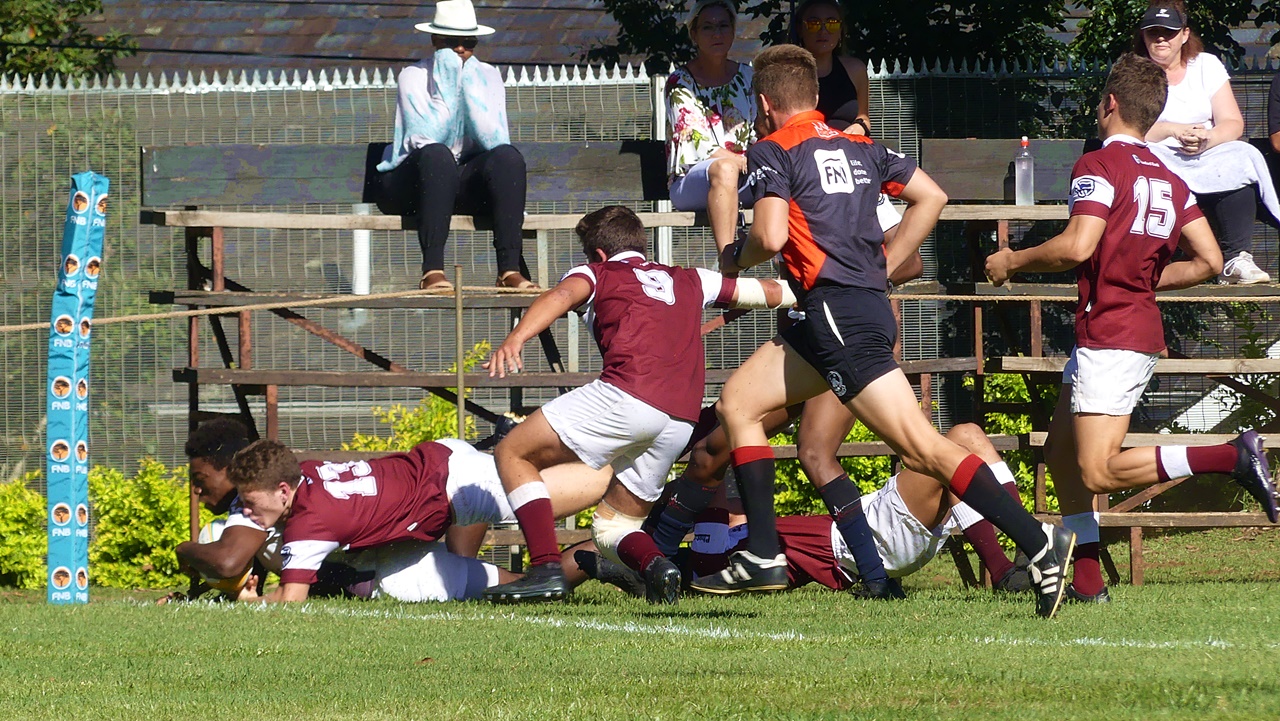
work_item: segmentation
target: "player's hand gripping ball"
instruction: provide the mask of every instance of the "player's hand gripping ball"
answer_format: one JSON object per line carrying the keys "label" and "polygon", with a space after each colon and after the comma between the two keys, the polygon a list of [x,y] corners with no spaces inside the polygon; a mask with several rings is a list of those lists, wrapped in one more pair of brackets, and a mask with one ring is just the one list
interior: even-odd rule
{"label": "player's hand gripping ball", "polygon": [[[247,567],[242,574],[235,578],[227,579],[211,578],[201,573],[202,580],[209,586],[234,598],[238,596],[248,580],[252,569]],[[216,519],[201,528],[197,540],[201,544],[215,542],[221,538],[226,522],[220,519]]]}

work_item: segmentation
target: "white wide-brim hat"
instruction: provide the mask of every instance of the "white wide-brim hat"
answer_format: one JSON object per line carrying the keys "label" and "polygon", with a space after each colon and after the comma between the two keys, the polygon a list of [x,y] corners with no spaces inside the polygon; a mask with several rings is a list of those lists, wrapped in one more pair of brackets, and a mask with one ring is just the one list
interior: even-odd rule
{"label": "white wide-brim hat", "polygon": [[435,16],[432,22],[415,24],[415,30],[438,35],[455,36],[480,36],[495,33],[494,28],[477,24],[474,8],[470,0],[442,0],[436,4]]}

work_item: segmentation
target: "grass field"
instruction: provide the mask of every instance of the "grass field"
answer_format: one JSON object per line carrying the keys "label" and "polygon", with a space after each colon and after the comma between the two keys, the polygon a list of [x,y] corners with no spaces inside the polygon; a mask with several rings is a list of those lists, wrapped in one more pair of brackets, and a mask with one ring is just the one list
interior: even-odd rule
{"label": "grass field", "polygon": [[[39,593],[0,591],[0,718],[202,719],[206,718],[405,719],[860,718],[873,719],[998,718],[1021,719],[1280,718],[1280,615],[1274,600],[1280,588],[1280,532],[1230,530],[1152,539],[1148,544],[1148,585],[1115,587],[1111,606],[1066,607],[1053,622],[1035,618],[1030,597],[1001,598],[959,586],[949,559],[941,558],[908,581],[910,599],[895,603],[870,603],[814,587],[775,596],[724,599],[686,598],[674,609],[656,609],[591,583],[564,605],[505,607],[476,603],[414,606],[380,602],[317,602],[287,608],[224,604],[152,605],[159,593],[95,591],[94,602],[84,607],[48,607]],[[1118,562],[1127,554],[1120,545],[1112,547]]]}

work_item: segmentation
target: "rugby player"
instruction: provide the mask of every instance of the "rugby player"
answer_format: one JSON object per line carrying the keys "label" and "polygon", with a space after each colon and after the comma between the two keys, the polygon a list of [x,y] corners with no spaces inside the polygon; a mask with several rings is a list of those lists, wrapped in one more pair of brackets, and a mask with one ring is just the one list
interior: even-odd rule
{"label": "rugby player", "polygon": [[[892,485],[887,483],[877,502],[899,508],[905,504],[914,518],[901,533],[939,530],[947,508],[953,509],[946,531],[958,526],[991,574],[993,591],[1020,592],[1030,589],[1024,558],[1010,561],[990,523],[929,477],[905,469]],[[693,446],[684,472],[667,490],[644,526],[667,557],[675,558],[682,539],[692,530],[696,540],[706,535],[695,522],[717,494],[726,491],[736,497],[733,486],[723,489],[721,485],[731,457],[723,430],[718,426]],[[1020,500],[1015,477],[980,427],[974,424],[958,424],[945,436],[981,458],[1011,496]],[[845,586],[853,595],[864,598],[902,598],[901,588],[892,582],[868,583],[848,552],[848,542],[842,535],[840,543],[851,586]],[[882,510],[874,515],[868,510],[869,496],[859,499],[875,540],[879,560],[904,555],[897,550],[886,551],[886,542],[895,532],[885,521],[891,517]],[[787,534],[799,524],[822,525],[817,521],[789,521],[778,528],[783,552],[788,557],[789,573],[794,587],[794,563]],[[765,418],[765,425],[773,436],[790,421],[786,412],[776,411]],[[886,579],[900,577],[901,562],[891,568],[881,564]],[[723,569],[726,563],[709,570],[694,569],[700,576]],[[827,464],[845,474],[834,457]],[[899,512],[896,516],[907,520],[907,515]],[[906,500],[887,501],[898,496]],[[742,550],[730,543],[730,550]],[[745,524],[737,531],[745,534]]]}
{"label": "rugby player", "polygon": [[[955,529],[963,529],[983,520],[966,504],[959,502],[931,477],[904,469],[875,491],[860,498],[875,539],[876,547],[890,578],[889,584],[899,596],[903,596],[900,581],[932,560]],[[838,527],[829,516],[791,516],[778,518],[778,535],[787,563],[788,584],[791,589],[815,582],[832,589],[864,596],[858,568]],[[728,567],[728,555],[745,547],[748,529],[736,508],[738,498],[727,497],[702,513],[694,526],[687,562],[694,574],[707,575]],[[947,437],[982,458],[998,476],[1009,471],[979,426],[963,423],[952,428]],[[1014,568],[1014,577],[1020,577],[1023,583],[993,583],[993,591],[1030,591],[1025,569]],[[717,491],[733,493],[733,484],[717,487]],[[581,559],[585,550],[575,554]]]}
{"label": "rugby player", "polygon": [[[1003,249],[986,259],[986,275],[997,287],[1019,272],[1059,272],[1075,268],[1079,290],[1075,329],[1076,345],[1063,372],[1061,392],[1048,432],[1044,454],[1054,480],[1066,526],[1076,532],[1080,544],[1068,599],[1086,602],[1110,601],[1099,567],[1099,531],[1094,496],[1202,473],[1227,473],[1261,503],[1271,523],[1278,521],[1275,493],[1259,435],[1250,429],[1227,444],[1206,447],[1164,446],[1121,450],[1133,410],[1151,378],[1158,358],[1165,352],[1165,339],[1154,291],[1190,287],[1219,274],[1224,261],[1209,224],[1185,183],[1148,150],[1142,139],[1165,105],[1168,87],[1164,71],[1149,59],[1126,53],[1113,66],[1096,112],[1103,148],[1084,155],[1073,167],[1069,222],[1063,233],[1036,247],[1015,251]],[[1186,258],[1169,262],[1179,248]]]}
{"label": "rugby player", "polygon": [[[897,329],[886,295],[886,277],[917,250],[946,205],[946,194],[908,159],[870,141],[829,129],[816,111],[817,81],[814,57],[802,48],[783,44],[764,51],[755,60],[754,93],[771,134],[748,150],[749,174],[754,190],[754,222],[746,240],[728,247],[721,257],[721,272],[735,273],[765,262],[779,251],[803,294],[800,304],[806,318],[760,348],[728,379],[716,409],[729,438],[734,470],[749,523],[748,549],[733,554],[728,570],[693,580],[692,588],[709,593],[780,590],[787,587],[786,561],[778,542],[773,506],[774,459],[765,434],[764,419],[771,412],[830,390],[901,458],[906,467],[937,479],[1002,531],[1031,559],[1030,573],[1038,591],[1037,613],[1048,618],[1057,612],[1065,586],[1064,574],[1076,541],[1071,531],[1040,523],[1011,498],[981,459],[941,436],[921,412],[915,393],[891,355]],[[886,258],[874,212],[880,191],[906,200],[908,205]],[[853,523],[863,514],[856,485],[849,482],[823,498],[840,523]],[[849,546],[860,568],[873,567],[876,549],[869,531]]]}
{"label": "rugby player", "polygon": [[[226,472],[240,494],[246,516],[264,528],[281,528],[281,586],[266,600],[283,602],[305,600],[318,579],[322,561],[335,550],[346,549],[345,562],[371,577],[370,596],[386,595],[404,601],[438,601],[477,598],[484,587],[521,577],[474,558],[480,539],[475,536],[459,545],[448,546],[442,539],[449,527],[476,529],[514,520],[491,457],[454,438],[421,443],[410,451],[364,461],[299,463],[290,449],[276,441],[256,441],[237,454]],[[553,513],[563,518],[584,509],[602,494],[610,474],[579,466],[548,469],[547,480],[554,493]],[[577,583],[586,578],[574,568],[571,581]]]}
{"label": "rugby player", "polygon": [[593,537],[603,556],[644,574],[651,602],[676,603],[681,583],[680,572],[640,529],[673,464],[689,440],[704,394],[705,362],[700,332],[703,307],[781,307],[795,301],[786,285],[770,280],[725,278],[711,271],[666,266],[646,259],[648,236],[638,216],[622,206],[608,206],[583,217],[576,229],[589,263],[571,269],[557,286],[538,298],[485,364],[492,376],[520,370],[522,345],[571,309],[581,309],[604,359],[600,379],[548,402],[510,432],[494,450],[499,473],[528,545],[531,566],[523,579],[486,589],[485,597],[496,602],[563,600],[569,589],[561,567],[562,556],[554,535],[554,512],[540,472],[556,464],[581,462],[598,469],[610,464],[615,474],[593,516]]}

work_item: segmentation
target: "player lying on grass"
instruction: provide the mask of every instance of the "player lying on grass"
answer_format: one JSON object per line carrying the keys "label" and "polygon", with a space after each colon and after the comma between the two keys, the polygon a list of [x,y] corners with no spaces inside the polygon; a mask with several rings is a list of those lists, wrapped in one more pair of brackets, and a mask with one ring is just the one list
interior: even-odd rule
{"label": "player lying on grass", "polygon": [[[385,595],[404,601],[437,601],[475,598],[489,585],[520,577],[472,557],[480,542],[474,533],[453,547],[463,555],[450,551],[441,539],[451,524],[482,532],[486,525],[513,520],[491,458],[459,440],[445,439],[420,444],[412,450],[366,461],[300,463],[288,448],[277,441],[256,441],[237,454],[227,472],[241,497],[246,515],[262,527],[282,527],[280,586],[267,601],[299,601],[308,597],[324,558],[339,548],[347,549],[346,559],[355,569],[373,573],[371,596]],[[548,470],[548,481],[557,492],[554,513],[563,517],[584,509],[602,493],[609,474],[578,467]],[[586,578],[572,568],[576,583]]]}
{"label": "player lying on grass", "polygon": [[[861,498],[864,511],[874,535],[877,551],[890,577],[889,584],[899,596],[904,596],[899,580],[921,569],[936,556],[954,529],[984,520],[965,504],[959,503],[932,477],[906,470],[887,480],[883,487]],[[779,540],[787,563],[788,587],[795,588],[814,582],[835,590],[860,594],[859,569],[835,522],[829,516],[791,516],[777,518]],[[713,574],[728,567],[730,554],[745,547],[748,532],[736,498],[728,498],[726,504],[704,511],[693,528],[694,537],[688,556],[689,571],[700,576]],[[981,458],[995,469],[1007,468],[983,432],[976,425],[964,424],[953,427],[947,437]],[[1030,584],[1026,569],[1016,567],[1004,586],[995,586],[996,591],[1030,591]]]}
{"label": "player lying on grass", "polygon": [[[228,515],[221,525],[221,534],[209,543],[183,542],[174,549],[180,568],[203,581],[194,584],[185,597],[194,599],[212,587],[233,600],[242,594],[250,576],[262,577],[267,572],[279,573],[281,569],[279,550],[280,536],[278,529],[261,527],[245,515],[234,486],[227,477],[227,470],[235,453],[250,444],[249,430],[240,422],[231,418],[218,418],[201,423],[189,437],[184,449],[189,461],[189,471],[192,490],[214,515]],[[328,560],[317,572],[321,580],[313,590],[313,595],[360,595],[361,578],[350,566]],[[173,600],[178,596],[171,594],[166,600]]]}
{"label": "player lying on grass", "polygon": [[604,357],[600,379],[548,402],[508,434],[495,449],[498,470],[528,545],[531,567],[523,579],[488,589],[484,596],[496,602],[560,600],[569,592],[554,532],[554,513],[542,475],[544,470],[558,464],[581,462],[598,469],[611,465],[615,474],[593,517],[593,537],[604,557],[645,574],[650,601],[675,603],[681,583],[680,573],[640,529],[691,433],[704,394],[705,362],[700,330],[704,306],[779,307],[794,302],[788,287],[776,281],[725,278],[711,271],[666,266],[645,259],[649,237],[637,215],[622,206],[610,206],[586,215],[575,228],[589,263],[570,270],[557,286],[538,298],[485,365],[493,376],[519,371],[524,343],[569,311],[580,309]]}
{"label": "player lying on grass", "polygon": [[[1099,569],[1099,529],[1093,494],[1105,494],[1202,473],[1227,473],[1259,501],[1271,522],[1277,522],[1277,503],[1260,437],[1251,429],[1227,444],[1203,447],[1169,446],[1122,449],[1132,413],[1166,347],[1154,291],[1190,287],[1219,274],[1224,260],[1209,225],[1184,182],[1148,150],[1142,138],[1164,108],[1168,87],[1164,70],[1149,60],[1127,53],[1113,65],[1096,112],[1104,148],[1084,155],[1073,168],[1067,230],[1037,247],[1016,251],[1004,249],[987,258],[986,275],[997,287],[1019,272],[1058,272],[1076,269],[1079,291],[1075,330],[1076,345],[1063,372],[1060,397],[1049,428],[1045,452],[1067,528],[1075,530],[1080,542],[1069,599],[1088,602],[1110,601]],[[1186,259],[1169,262],[1179,247]]]}
{"label": "player lying on grass", "polygon": [[[957,526],[973,546],[991,574],[995,591],[1018,592],[1030,589],[1024,558],[1019,563],[1011,562],[996,535],[994,526],[930,477],[905,469],[877,493],[878,509],[872,511],[870,496],[860,498],[860,505],[874,539],[879,560],[888,580],[884,591],[869,592],[841,531],[839,515],[833,514],[828,518],[840,534],[840,547],[847,554],[846,565],[856,582],[845,586],[860,598],[902,597],[901,590],[891,579],[901,577],[904,565],[898,559],[915,553],[887,547],[901,533],[904,539],[919,535],[920,530],[937,531],[945,518],[946,532]],[[695,444],[689,454],[689,462],[681,476],[670,485],[644,527],[667,557],[675,557],[679,544],[691,530],[699,537],[695,521],[718,494],[724,492],[722,481],[730,463],[727,440],[722,429],[716,428]],[[985,462],[1007,492],[1021,502],[1015,478],[981,428],[971,423],[954,426],[945,436]],[[788,424],[787,412],[776,411],[765,418],[771,437]],[[795,575],[787,536],[788,530],[778,526],[783,553],[787,556],[793,586]],[[905,520],[904,529],[893,530],[887,522],[895,517]],[[818,521],[791,521],[785,525],[792,530],[799,524],[815,525]],[[722,564],[710,570],[697,570],[698,575],[707,575],[727,567]],[[844,473],[832,451],[829,465]],[[887,513],[886,509],[909,509],[911,518],[904,513]],[[735,488],[728,488],[729,495],[736,498]],[[936,554],[936,546],[924,561]]]}
{"label": "player lying on grass", "polygon": [[[754,221],[746,241],[731,245],[721,257],[721,271],[733,273],[764,263],[780,251],[803,296],[799,301],[806,318],[758,349],[727,381],[716,409],[730,441],[733,466],[750,528],[748,549],[733,554],[727,571],[693,580],[694,589],[711,593],[780,590],[787,587],[786,560],[778,543],[774,513],[774,460],[763,425],[766,415],[830,390],[911,469],[937,479],[1005,533],[1032,561],[1030,572],[1038,590],[1037,613],[1048,618],[1056,614],[1065,586],[1064,572],[1074,546],[1074,533],[1038,522],[1006,492],[982,460],[940,435],[921,412],[916,395],[892,355],[897,328],[886,294],[887,276],[918,249],[945,207],[946,194],[910,160],[868,140],[845,135],[826,126],[816,111],[817,81],[814,57],[802,48],[782,44],[764,51],[756,57],[753,91],[771,134],[747,150],[754,195]],[[852,482],[836,497],[824,493],[824,500],[856,534],[849,548],[861,567],[874,568],[876,551]],[[909,203],[886,259],[874,209],[882,190]]]}

